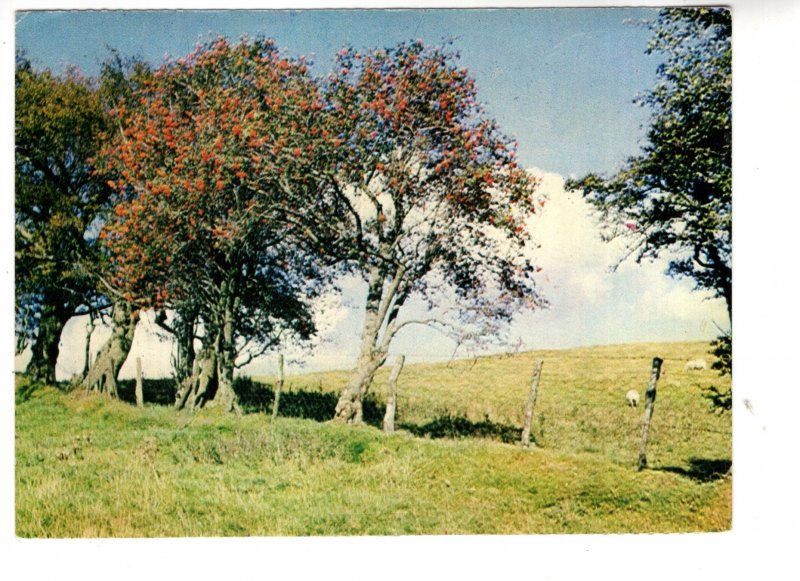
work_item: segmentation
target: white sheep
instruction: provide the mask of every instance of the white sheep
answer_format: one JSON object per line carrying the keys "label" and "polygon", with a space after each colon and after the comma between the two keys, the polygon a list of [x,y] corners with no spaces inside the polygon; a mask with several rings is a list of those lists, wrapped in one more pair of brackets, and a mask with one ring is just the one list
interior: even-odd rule
{"label": "white sheep", "polygon": [[703,370],[707,370],[707,363],[705,359],[695,359],[687,362],[684,367],[684,371]]}
{"label": "white sheep", "polygon": [[638,392],[632,389],[628,391],[626,395],[626,399],[628,403],[631,407],[637,407],[640,397]]}

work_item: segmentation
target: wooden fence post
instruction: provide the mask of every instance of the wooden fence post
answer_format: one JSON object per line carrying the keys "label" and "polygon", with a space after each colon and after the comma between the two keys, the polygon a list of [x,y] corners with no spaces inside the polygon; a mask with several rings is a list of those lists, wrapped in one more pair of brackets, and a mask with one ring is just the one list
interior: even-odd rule
{"label": "wooden fence post", "polygon": [[640,471],[647,467],[646,450],[648,435],[655,402],[657,382],[660,376],[661,368],[663,361],[660,357],[654,357],[652,361],[652,367],[650,380],[645,395],[645,408],[642,428],[642,432],[638,462],[638,470]]}
{"label": "wooden fence post", "polygon": [[388,434],[394,433],[395,427],[396,400],[397,388],[397,380],[403,368],[405,357],[404,355],[400,355],[397,360],[388,380],[388,392],[386,408],[383,424],[383,431]]}
{"label": "wooden fence post", "polygon": [[272,416],[271,415],[272,421],[276,419],[278,414],[279,402],[281,392],[284,382],[284,357],[281,353],[278,358],[278,364],[279,374],[278,379],[275,385],[275,389]]}
{"label": "wooden fence post", "polygon": [[85,349],[85,366],[82,374],[82,379],[86,378],[92,365],[91,358],[91,337],[93,333],[94,327],[94,319],[92,315],[89,315],[89,320],[86,329],[87,335]]}
{"label": "wooden fence post", "polygon": [[108,370],[106,390],[109,395],[114,399],[118,399],[118,389],[115,368],[116,370],[114,357],[110,357],[110,367]]}
{"label": "wooden fence post", "polygon": [[135,393],[136,403],[137,407],[143,407],[143,388],[142,369],[141,358],[137,356],[136,361],[136,380]]}
{"label": "wooden fence post", "polygon": [[[525,415],[521,441],[522,447],[526,449],[530,447],[530,434],[534,408],[541,376],[541,372],[543,364],[543,360],[539,359],[535,363],[529,396],[525,408]],[[537,445],[534,442],[534,447]]]}

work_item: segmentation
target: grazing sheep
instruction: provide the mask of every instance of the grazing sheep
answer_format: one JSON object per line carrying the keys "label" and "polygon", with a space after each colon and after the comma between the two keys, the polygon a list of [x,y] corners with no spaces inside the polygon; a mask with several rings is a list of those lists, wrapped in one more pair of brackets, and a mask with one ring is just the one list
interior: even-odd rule
{"label": "grazing sheep", "polygon": [[635,390],[629,390],[626,395],[626,399],[628,403],[631,407],[637,407],[640,398],[639,393]]}
{"label": "grazing sheep", "polygon": [[695,359],[687,362],[684,367],[684,371],[703,370],[707,370],[707,363],[705,359]]}

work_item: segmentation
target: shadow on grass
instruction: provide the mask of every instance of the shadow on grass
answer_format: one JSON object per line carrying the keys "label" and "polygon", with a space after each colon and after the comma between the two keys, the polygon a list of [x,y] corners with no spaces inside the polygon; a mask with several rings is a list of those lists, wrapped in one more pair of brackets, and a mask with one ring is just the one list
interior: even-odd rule
{"label": "shadow on grass", "polygon": [[[397,418],[397,427],[419,437],[456,439],[469,437],[491,439],[509,443],[518,442],[522,431],[514,426],[493,422],[487,418],[479,422],[474,422],[462,416],[446,412],[430,421],[420,424],[403,421],[401,416]],[[323,422],[333,418],[339,394],[322,390],[321,386],[316,390],[282,390],[279,405],[279,416],[307,419]],[[234,385],[243,410],[248,413],[262,413],[271,414],[274,397],[273,386],[253,381],[248,378],[239,378]],[[385,405],[368,393],[363,403],[363,422],[374,427],[382,428],[385,411]]]}
{"label": "shadow on grass", "polygon": [[[320,422],[327,421],[334,417],[338,396],[335,392],[322,391],[321,385],[317,390],[306,390],[284,389],[280,396],[278,415],[282,417],[289,417],[314,420]],[[274,389],[272,385],[260,383],[246,377],[235,379],[234,388],[239,398],[240,405],[245,413],[260,413],[271,414],[275,395]],[[363,403],[363,420],[366,424],[381,428],[386,407],[368,394]]]}
{"label": "shadow on grass", "polygon": [[675,473],[699,482],[712,482],[723,478],[727,476],[732,465],[731,459],[709,459],[691,458],[689,461],[689,467],[687,468],[680,466],[669,466],[654,468],[652,470]]}
{"label": "shadow on grass", "polygon": [[[143,397],[145,403],[151,403],[159,405],[174,405],[176,397],[176,383],[174,379],[170,378],[163,378],[159,379],[142,379],[142,385]],[[135,380],[118,380],[118,388],[119,398],[123,401],[130,403],[135,403]]]}
{"label": "shadow on grass", "polygon": [[15,374],[15,404],[18,405],[24,403],[30,399],[34,393],[47,386],[53,387],[63,393],[67,393],[73,389],[71,382],[62,381],[51,384],[44,383],[40,381],[35,380],[24,374]]}
{"label": "shadow on grass", "polygon": [[398,422],[398,427],[420,437],[457,439],[470,437],[497,440],[506,443],[515,443],[520,441],[521,435],[521,429],[515,426],[494,422],[487,417],[483,420],[477,422],[469,420],[466,416],[449,413],[445,413],[424,424],[414,424],[402,421]]}
{"label": "shadow on grass", "polygon": [[[469,420],[466,416],[446,412],[425,423],[404,422],[399,413],[396,424],[399,429],[405,430],[416,436],[437,439],[480,438],[512,443],[520,441],[521,429],[511,425],[494,422],[487,418],[477,422]],[[321,386],[316,390],[285,389],[281,392],[278,416],[313,420],[319,422],[329,421],[334,415],[339,394],[322,390]],[[271,414],[275,395],[274,386],[255,381],[246,376],[235,379],[234,385],[242,410],[246,413],[256,413]],[[173,405],[175,401],[176,385],[172,378],[159,379],[143,379],[144,402],[160,405]],[[386,406],[368,394],[363,403],[363,422],[381,429]],[[135,403],[135,383],[132,379],[118,382],[118,389],[121,400],[131,403]]]}
{"label": "shadow on grass", "polygon": [[33,393],[43,386],[43,384],[35,381],[31,381],[26,378],[18,381],[15,390],[15,404],[19,405],[29,400]]}

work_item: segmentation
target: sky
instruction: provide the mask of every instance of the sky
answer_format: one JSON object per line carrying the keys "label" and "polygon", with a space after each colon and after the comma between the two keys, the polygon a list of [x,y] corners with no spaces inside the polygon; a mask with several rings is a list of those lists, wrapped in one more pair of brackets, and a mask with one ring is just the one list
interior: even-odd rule
{"label": "sky", "polygon": [[245,34],[269,36],[292,55],[314,56],[316,72],[328,72],[335,53],[348,43],[359,49],[379,47],[419,38],[433,45],[450,38],[477,82],[481,100],[508,134],[520,139],[520,162],[565,175],[612,170],[637,149],[647,112],[631,102],[635,94],[653,85],[657,59],[643,54],[649,35],[645,27],[631,23],[655,16],[654,9],[616,9],[428,10],[214,11],[94,11],[30,12],[17,14],[17,45],[38,65],[59,71],[71,63],[89,75],[97,73],[111,46],[128,56],[140,56],[152,63],[161,63],[167,54],[177,58],[192,51],[196,42],[221,34],[235,40]]}
{"label": "sky", "polygon": [[[659,58],[644,53],[650,33],[641,23],[656,16],[652,8],[579,8],[567,9],[399,10],[135,11],[55,11],[16,13],[16,44],[36,66],[62,72],[69,64],[92,76],[113,47],[123,55],[140,57],[154,64],[192,52],[196,43],[220,35],[236,40],[244,35],[272,37],[288,54],[313,57],[315,74],[328,73],[335,53],[348,44],[358,49],[386,46],[414,38],[433,44],[450,40],[477,83],[479,99],[506,134],[519,140],[519,162],[543,178],[542,190],[550,201],[532,230],[542,249],[536,260],[543,268],[539,286],[551,305],[548,309],[518,316],[497,349],[562,348],[594,344],[711,339],[729,324],[723,302],[693,291],[691,282],[663,277],[665,263],[625,264],[612,274],[609,269],[621,255],[621,248],[601,243],[592,214],[578,194],[564,191],[564,178],[593,172],[612,173],[641,146],[649,112],[633,102],[636,95],[654,85]],[[342,280],[343,296],[332,298],[319,344],[314,350],[292,353],[296,371],[349,367],[355,361],[365,288],[361,280]],[[455,343],[434,330],[410,326],[397,337],[391,353],[407,355],[409,361],[446,360],[453,356]],[[131,376],[136,356],[143,356],[146,377],[169,374],[171,344],[153,339],[154,326],[146,321],[121,376]],[[64,380],[82,369],[85,320],[76,319],[65,329],[63,352],[56,370]],[[242,372],[266,375],[274,370],[274,356],[257,360]],[[99,349],[109,332],[100,328],[92,338],[92,350]],[[423,307],[411,305],[406,314],[412,315]],[[462,349],[455,356],[473,355]],[[17,368],[28,358],[17,359]]]}

